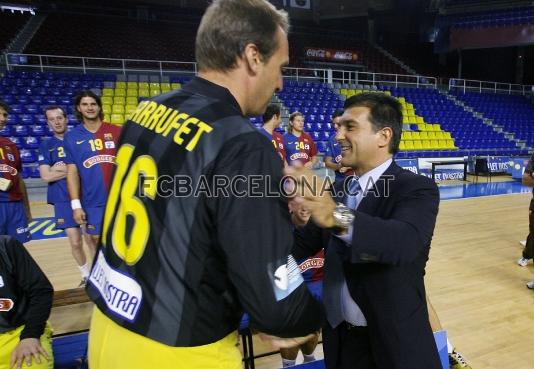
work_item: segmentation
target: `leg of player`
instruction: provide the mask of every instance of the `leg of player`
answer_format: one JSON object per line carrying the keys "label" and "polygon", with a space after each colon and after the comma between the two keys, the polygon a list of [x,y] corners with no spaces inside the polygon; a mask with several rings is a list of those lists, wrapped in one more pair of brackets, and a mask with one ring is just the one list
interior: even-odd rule
{"label": "leg of player", "polygon": [[81,231],[79,227],[73,227],[65,229],[71,248],[72,254],[77,264],[81,274],[81,281],[79,287],[83,287],[85,284],[90,273],[90,263],[88,263],[83,246]]}
{"label": "leg of player", "polygon": [[290,367],[295,365],[297,356],[299,351],[299,347],[294,347],[290,348],[280,348],[280,354],[282,358],[282,363],[284,368],[286,367]]}
{"label": "leg of player", "polygon": [[[461,354],[457,352],[450,342],[447,337],[447,350],[448,352],[450,369],[471,369],[471,367],[465,360]],[[433,332],[444,330],[437,314],[427,295],[426,298],[430,324]]]}
{"label": "leg of player", "polygon": [[317,333],[314,338],[311,339],[305,343],[300,346],[300,350],[302,351],[304,359],[304,363],[310,362],[316,360],[314,354],[314,352],[318,343],[319,339],[319,333]]}

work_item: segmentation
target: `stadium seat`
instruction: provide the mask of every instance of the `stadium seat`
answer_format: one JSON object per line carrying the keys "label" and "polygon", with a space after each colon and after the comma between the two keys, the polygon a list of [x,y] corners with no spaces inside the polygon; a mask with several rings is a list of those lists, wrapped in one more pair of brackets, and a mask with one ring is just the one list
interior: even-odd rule
{"label": "stadium seat", "polygon": [[111,116],[110,123],[120,125],[124,124],[125,120],[124,115],[122,114],[112,114]]}
{"label": "stadium seat", "polygon": [[125,105],[126,97],[122,96],[115,96],[113,99],[113,105]]}
{"label": "stadium seat", "polygon": [[124,114],[125,110],[124,109],[124,105],[113,105],[112,107],[111,114]]}

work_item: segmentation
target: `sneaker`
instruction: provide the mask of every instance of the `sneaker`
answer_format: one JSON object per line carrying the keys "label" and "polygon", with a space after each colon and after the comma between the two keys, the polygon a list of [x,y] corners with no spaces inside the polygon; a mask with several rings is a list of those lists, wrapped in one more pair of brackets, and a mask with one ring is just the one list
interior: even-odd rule
{"label": "sneaker", "polygon": [[518,242],[524,247],[526,247],[526,242],[528,241],[524,240]]}
{"label": "sneaker", "polygon": [[517,264],[522,267],[523,267],[527,266],[528,262],[528,259],[527,259],[523,257],[522,257],[517,260]]}
{"label": "sneaker", "polygon": [[82,279],[80,283],[79,282],[78,288],[85,288],[87,283],[87,278],[85,277],[83,278]]}
{"label": "sneaker", "polygon": [[449,359],[449,363],[450,369],[472,369],[470,365],[468,364],[467,363],[460,353],[458,353],[454,348],[452,352],[448,355]]}
{"label": "sneaker", "polygon": [[526,284],[528,288],[534,290],[534,281],[531,281]]}

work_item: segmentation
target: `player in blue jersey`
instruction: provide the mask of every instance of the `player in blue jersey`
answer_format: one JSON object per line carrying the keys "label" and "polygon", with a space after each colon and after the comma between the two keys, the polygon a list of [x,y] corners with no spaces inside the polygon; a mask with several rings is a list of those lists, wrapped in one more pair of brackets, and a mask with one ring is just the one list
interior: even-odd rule
{"label": "player in blue jersey", "polygon": [[82,237],[80,227],[74,220],[67,188],[66,179],[67,169],[65,161],[66,155],[64,145],[64,136],[67,131],[67,115],[60,106],[50,106],[45,109],[45,115],[49,128],[55,135],[51,138],[43,141],[40,146],[39,163],[39,169],[41,178],[48,183],[48,190],[47,199],[48,203],[54,206],[54,212],[56,224],[56,228],[65,230],[71,246],[72,254],[77,264],[81,274],[82,279],[80,286],[84,285],[89,275],[90,269],[90,264],[87,260],[83,247]]}
{"label": "player in blue jersey", "polygon": [[296,166],[304,166],[308,168],[312,168],[318,160],[317,153],[317,148],[315,143],[311,137],[304,131],[304,115],[298,111],[291,114],[289,120],[289,124],[287,128],[287,132],[284,136],[284,141],[286,153],[286,158],[289,165]]}
{"label": "player in blue jersey", "polygon": [[[8,138],[0,136],[0,234],[9,235],[14,237],[22,243],[27,242],[31,239],[28,224],[31,220],[31,215],[26,188],[21,174],[22,170],[22,164],[19,151],[15,144]],[[4,128],[8,121],[9,111],[9,106],[0,100],[0,131]]]}
{"label": "player in blue jersey", "polygon": [[100,233],[104,209],[108,195],[110,182],[114,166],[116,150],[121,130],[122,128],[102,121],[103,117],[102,104],[100,98],[91,91],[84,91],[75,97],[76,117],[82,123],[66,134],[64,140],[66,152],[65,162],[67,166],[67,186],[70,197],[74,220],[85,227],[85,232],[92,235],[92,241],[89,245],[94,255]]}
{"label": "player in blue jersey", "polygon": [[[335,172],[335,181],[342,181],[348,176],[352,175],[353,173],[352,169],[348,167],[343,167],[340,162],[341,160],[341,148],[339,143],[338,143],[334,134],[330,136],[328,143],[326,152],[325,157],[325,166]],[[339,122],[340,118],[344,111],[340,109],[335,112],[332,117],[332,122],[334,126],[336,133],[339,128]]]}

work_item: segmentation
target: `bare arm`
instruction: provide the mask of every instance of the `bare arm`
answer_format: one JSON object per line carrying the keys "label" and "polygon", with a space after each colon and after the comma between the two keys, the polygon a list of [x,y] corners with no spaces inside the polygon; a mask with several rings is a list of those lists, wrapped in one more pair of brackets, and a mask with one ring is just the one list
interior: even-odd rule
{"label": "bare arm", "polygon": [[338,171],[341,167],[341,165],[337,163],[334,162],[332,157],[328,156],[326,156],[325,159],[325,166],[329,169],[333,170],[334,171]]}
{"label": "bare arm", "polygon": [[76,199],[80,199],[80,181],[76,165],[74,164],[68,164],[67,167],[67,176],[66,174],[68,192],[71,199],[72,200]]}
{"label": "bare arm", "polygon": [[46,182],[48,183],[57,181],[61,179],[66,178],[67,174],[65,167],[58,167],[54,166],[50,167],[49,165],[40,165],[39,167],[40,175],[41,179]]}
{"label": "bare arm", "polygon": [[32,221],[32,217],[30,207],[27,191],[24,180],[23,179],[21,175],[19,173],[19,178],[21,193],[22,191],[23,198],[22,200],[25,208],[26,214],[27,219],[28,223]]}
{"label": "bare arm", "polygon": [[528,172],[524,172],[523,175],[522,180],[522,184],[527,186],[534,187],[534,178],[532,177],[532,173]]}

